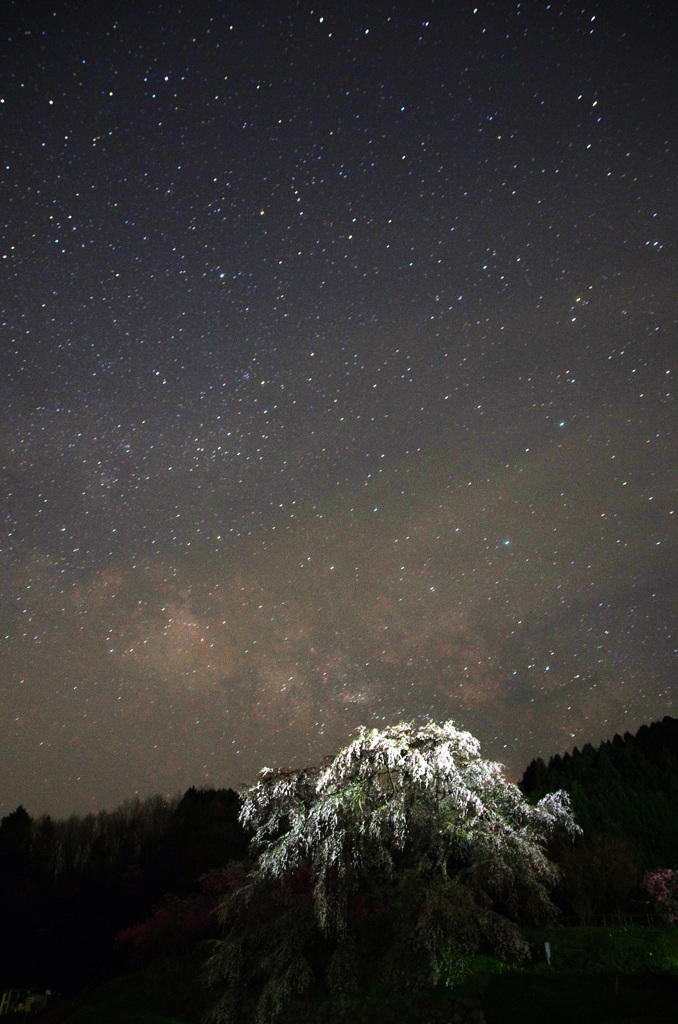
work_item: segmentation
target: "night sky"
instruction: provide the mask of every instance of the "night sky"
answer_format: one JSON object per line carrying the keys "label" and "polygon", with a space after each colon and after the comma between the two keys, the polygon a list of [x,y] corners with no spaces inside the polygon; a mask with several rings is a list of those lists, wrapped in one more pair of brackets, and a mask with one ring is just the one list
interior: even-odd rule
{"label": "night sky", "polygon": [[230,3],[3,2],[0,27],[2,271],[0,301],[0,809],[67,815],[193,785],[241,787],[264,765],[308,764],[343,745],[357,726],[454,718],[517,778],[530,760],[623,733],[677,710],[676,370],[678,361],[677,26],[668,2],[509,2]]}

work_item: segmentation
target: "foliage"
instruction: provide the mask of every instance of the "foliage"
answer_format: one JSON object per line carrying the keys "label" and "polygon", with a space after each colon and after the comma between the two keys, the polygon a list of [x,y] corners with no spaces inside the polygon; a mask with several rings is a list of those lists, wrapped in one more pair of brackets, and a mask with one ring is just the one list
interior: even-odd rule
{"label": "foliage", "polygon": [[[191,788],[182,799],[159,796],[127,802],[114,810],[56,820],[46,815],[33,820],[22,806],[0,820],[0,907],[5,931],[13,937],[0,962],[0,982],[9,988],[29,970],[32,983],[74,992],[114,971],[120,958],[113,952],[113,937],[129,924],[145,920],[166,892],[176,893],[179,904],[196,892],[197,879],[212,869],[221,870],[229,859],[244,858],[248,846],[238,818],[240,799],[233,790],[198,790]],[[192,941],[199,932],[188,929],[189,906],[183,914],[165,912],[164,925],[155,929],[156,942],[150,925],[136,928],[136,938],[147,951]]]}
{"label": "foliage", "polygon": [[569,793],[576,819],[587,836],[605,834],[625,841],[632,858],[644,869],[653,869],[663,865],[678,867],[678,720],[667,716],[661,721],[640,728],[635,736],[628,733],[601,744],[596,750],[590,743],[567,754],[553,756],[547,764],[540,758],[533,761],[524,773],[520,787],[530,800],[536,800],[552,790],[564,789]]}
{"label": "foliage", "polygon": [[241,821],[252,833],[252,850],[259,860],[247,884],[223,900],[221,914],[226,934],[210,961],[211,981],[225,985],[214,1018],[225,1021],[236,1019],[238,998],[248,991],[259,1022],[275,1018],[289,996],[322,977],[326,986],[340,995],[357,972],[354,965],[370,962],[370,970],[395,988],[425,986],[459,978],[467,957],[482,947],[509,961],[524,957],[527,949],[512,921],[547,921],[555,912],[548,894],[556,873],[544,850],[547,839],[557,833],[573,836],[578,834],[564,793],[550,794],[535,806],[527,803],[516,786],[506,781],[500,765],[481,758],[478,740],[449,722],[422,726],[404,723],[380,731],[361,728],[354,742],[316,768],[263,770],[254,786],[243,794]]}
{"label": "foliage", "polygon": [[647,872],[643,880],[643,886],[650,897],[654,912],[668,925],[675,926],[678,922],[678,872],[670,869],[660,869],[653,872]]}
{"label": "foliage", "polygon": [[191,945],[197,938],[205,935],[214,925],[215,900],[202,896],[194,895],[182,898],[168,893],[149,918],[118,933],[114,940],[114,949],[121,949],[129,945],[138,953],[160,951],[169,954],[175,954]]}
{"label": "foliage", "polygon": [[198,880],[201,892],[182,897],[167,893],[146,920],[120,930],[113,940],[113,948],[120,951],[133,950],[137,961],[142,961],[158,954],[173,955],[184,953],[202,939],[215,936],[217,927],[216,910],[220,897],[242,884],[244,877],[244,865],[239,862],[231,862],[222,869],[209,871]]}
{"label": "foliage", "polygon": [[312,976],[309,950],[315,937],[314,921],[307,879],[301,873],[288,877],[274,886],[266,885],[261,877],[254,876],[223,900],[220,919],[229,938],[217,944],[208,963],[208,978],[211,985],[220,987],[220,998],[214,1018],[226,1021],[255,1018],[250,1011],[252,990],[258,991],[257,1021],[276,1016],[290,998],[308,987]]}
{"label": "foliage", "polygon": [[564,793],[549,794],[534,807],[526,803],[517,787],[505,781],[501,765],[480,758],[478,740],[448,722],[420,727],[402,723],[382,731],[361,729],[356,740],[320,768],[296,771],[263,769],[258,782],[245,794],[241,817],[244,826],[254,830],[253,849],[259,853],[259,870],[263,876],[277,877],[304,864],[310,864],[315,878],[314,897],[319,924],[324,932],[346,929],[346,896],[354,875],[381,871],[389,877],[403,860],[417,872],[451,874],[458,878],[481,866],[486,870],[474,874],[474,882],[491,897],[502,892],[516,914],[526,887],[533,903],[548,907],[547,885],[553,880],[552,867],[544,852],[544,839],[559,829],[573,835],[577,833]]}
{"label": "foliage", "polygon": [[561,878],[554,892],[554,896],[567,913],[573,913],[582,925],[591,924],[605,916],[612,917],[623,912],[632,905],[631,901],[637,886],[639,871],[625,840],[609,835],[582,836],[573,844],[563,845],[553,851],[553,855],[561,871]]}

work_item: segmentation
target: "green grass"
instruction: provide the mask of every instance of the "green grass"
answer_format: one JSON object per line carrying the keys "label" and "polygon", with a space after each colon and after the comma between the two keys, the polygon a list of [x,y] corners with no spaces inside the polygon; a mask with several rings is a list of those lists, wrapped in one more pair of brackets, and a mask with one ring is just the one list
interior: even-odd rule
{"label": "green grass", "polygon": [[[429,1007],[436,1020],[459,998],[469,998],[482,1007],[488,1024],[618,1024],[675,1024],[678,1019],[678,932],[634,926],[623,928],[560,928],[528,931],[526,937],[534,946],[548,939],[552,952],[551,968],[541,964],[521,971],[488,956],[471,957],[464,982],[451,990],[443,987],[414,997],[425,1017]],[[49,1015],[44,1024],[199,1024],[210,1002],[202,977],[205,949],[200,947],[185,957],[156,960],[147,968],[114,978],[74,1005]],[[403,1020],[411,1020],[412,995],[380,992],[356,1001],[356,1021],[363,1020],[366,1008],[379,1021],[382,1002],[403,1002]],[[328,1003],[318,1000],[318,1021],[332,1017]]]}
{"label": "green grass", "polygon": [[616,973],[628,975],[678,972],[678,932],[636,925],[617,927],[572,927],[530,931],[527,936],[529,942],[542,944],[546,939],[551,943],[551,971],[579,974]]}
{"label": "green grass", "polygon": [[635,926],[621,927],[561,928],[528,931],[526,938],[534,946],[550,941],[552,966],[536,965],[524,970],[510,969],[489,957],[473,957],[466,982],[456,991],[476,997],[482,1006],[488,1024],[595,1024],[675,1024],[678,1019],[678,932]]}

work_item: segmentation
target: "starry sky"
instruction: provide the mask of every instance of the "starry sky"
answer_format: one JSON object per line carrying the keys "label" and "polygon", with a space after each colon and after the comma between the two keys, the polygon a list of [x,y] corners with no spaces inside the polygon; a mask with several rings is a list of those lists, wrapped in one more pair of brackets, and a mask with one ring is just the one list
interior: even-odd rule
{"label": "starry sky", "polygon": [[670,4],[596,0],[331,3],[4,1],[0,28],[2,285],[0,293],[0,810],[63,815],[113,807],[129,797],[250,783],[262,766],[311,763],[345,743],[358,725],[453,718],[517,779],[530,760],[635,729],[677,709],[676,371],[677,367],[677,24]]}

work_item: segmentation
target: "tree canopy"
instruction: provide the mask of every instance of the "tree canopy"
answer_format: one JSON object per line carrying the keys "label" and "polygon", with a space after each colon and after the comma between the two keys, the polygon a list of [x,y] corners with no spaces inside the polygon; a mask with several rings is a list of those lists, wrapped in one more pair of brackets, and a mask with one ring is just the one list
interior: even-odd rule
{"label": "tree canopy", "polygon": [[[223,899],[222,919],[228,933],[210,962],[214,981],[230,978],[230,997],[237,986],[256,988],[256,978],[267,979],[256,1010],[260,1021],[272,1017],[291,993],[309,984],[318,971],[318,941],[326,951],[329,965],[326,975],[330,988],[341,989],[349,961],[355,966],[362,919],[380,915],[381,966],[391,971],[399,958],[393,951],[402,947],[403,975],[436,984],[444,974],[450,979],[466,954],[483,947],[506,958],[518,959],[526,952],[512,921],[545,921],[555,912],[548,893],[557,873],[547,856],[546,841],[556,832],[578,833],[565,793],[548,794],[537,805],[529,805],[517,787],[505,779],[501,765],[481,758],[479,741],[451,723],[418,725],[404,722],[382,730],[360,729],[353,742],[315,768],[262,770],[256,783],[242,795],[241,823],[251,832],[255,867],[246,886]],[[252,945],[248,940],[253,934],[268,891],[267,926]],[[253,958],[268,967],[239,974],[233,967]],[[228,991],[216,1018],[230,1019]]]}

